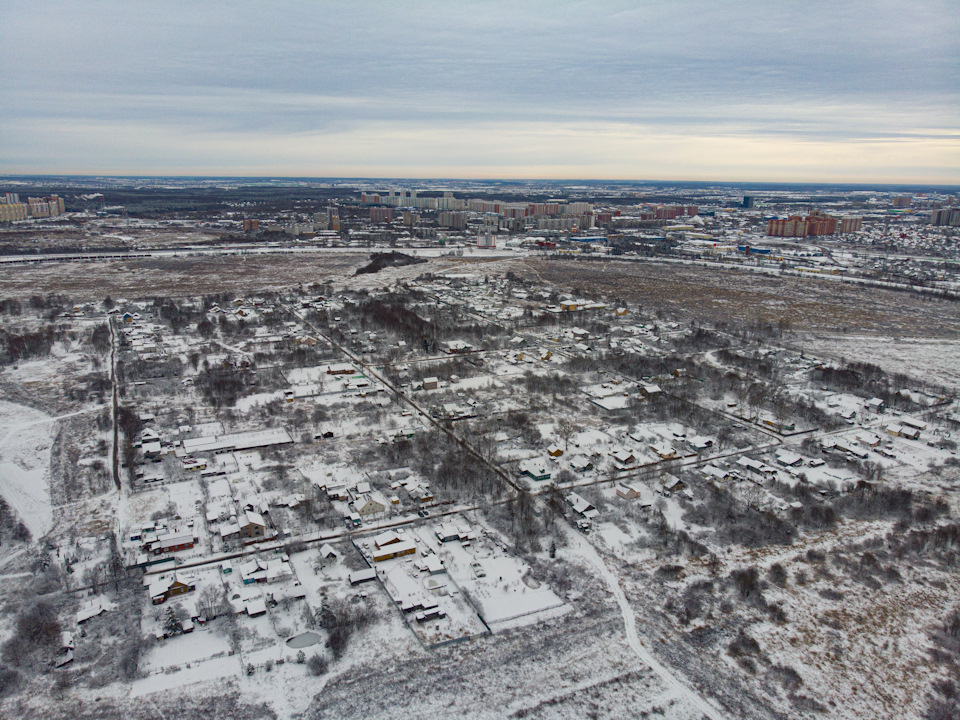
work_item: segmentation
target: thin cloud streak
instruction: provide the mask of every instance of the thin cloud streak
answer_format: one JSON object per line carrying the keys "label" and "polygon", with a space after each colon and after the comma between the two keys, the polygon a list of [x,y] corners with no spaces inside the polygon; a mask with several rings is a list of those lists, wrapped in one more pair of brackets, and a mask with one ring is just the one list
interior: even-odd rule
{"label": "thin cloud streak", "polygon": [[[633,125],[551,125],[514,123],[483,127],[483,133],[471,127],[432,128],[428,134],[414,126],[399,129],[394,123],[383,123],[324,135],[306,133],[293,136],[247,133],[187,133],[163,126],[130,128],[126,125],[67,125],[73,139],[53,146],[58,165],[38,168],[37,172],[64,173],[124,174],[126,167],[136,166],[139,174],[280,175],[284,176],[578,178],[586,166],[594,170],[592,177],[614,179],[734,180],[749,177],[761,181],[821,181],[827,165],[844,169],[831,175],[830,180],[852,182],[866,176],[878,182],[953,183],[952,170],[960,164],[957,140],[908,140],[888,139],[838,143],[771,137],[639,132]],[[66,128],[38,127],[38,137],[64,137]],[[14,166],[31,159],[27,150],[11,159]],[[90,167],[88,157],[90,152],[103,158]],[[470,145],[463,144],[464,131],[476,138]],[[891,157],[899,170],[892,175],[887,171]],[[739,169],[742,175],[729,176],[731,166]],[[381,150],[384,144],[394,149],[386,155]],[[771,167],[770,157],[777,158],[776,167]]]}

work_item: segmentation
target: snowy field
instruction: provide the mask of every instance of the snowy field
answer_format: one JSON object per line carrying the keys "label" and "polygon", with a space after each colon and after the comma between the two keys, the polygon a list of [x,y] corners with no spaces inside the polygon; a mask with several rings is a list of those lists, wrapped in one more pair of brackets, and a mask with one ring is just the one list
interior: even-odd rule
{"label": "snowy field", "polygon": [[875,336],[855,336],[851,335],[829,336],[818,335],[805,337],[802,341],[803,350],[830,357],[845,358],[848,362],[862,359],[877,365],[890,373],[902,373],[960,390],[960,340],[940,338],[910,338]]}
{"label": "snowy field", "polygon": [[55,419],[35,410],[0,400],[0,493],[16,511],[35,539],[42,537],[52,528],[53,520],[49,488],[49,458],[54,436],[53,427]]}

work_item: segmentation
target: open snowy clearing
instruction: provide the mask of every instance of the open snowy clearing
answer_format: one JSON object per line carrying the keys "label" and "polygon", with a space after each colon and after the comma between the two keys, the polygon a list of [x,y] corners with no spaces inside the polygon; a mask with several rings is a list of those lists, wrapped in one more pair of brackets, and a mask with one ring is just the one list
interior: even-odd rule
{"label": "open snowy clearing", "polygon": [[941,338],[926,338],[836,335],[806,336],[802,341],[803,350],[836,358],[845,358],[849,361],[863,358],[891,373],[904,373],[935,383],[939,383],[951,388],[960,389],[960,340]]}
{"label": "open snowy clearing", "polygon": [[49,457],[54,437],[52,423],[56,420],[38,411],[0,400],[0,493],[15,510],[35,538],[43,537],[52,528],[53,517],[49,489]]}

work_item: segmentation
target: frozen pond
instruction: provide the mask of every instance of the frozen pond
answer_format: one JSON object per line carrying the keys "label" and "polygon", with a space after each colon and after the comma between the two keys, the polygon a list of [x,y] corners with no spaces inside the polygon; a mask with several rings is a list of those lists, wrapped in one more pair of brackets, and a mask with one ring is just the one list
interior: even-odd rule
{"label": "frozen pond", "polygon": [[309,647],[318,643],[321,639],[320,635],[313,632],[306,632],[293,637],[292,637],[285,642],[290,648],[299,649]]}

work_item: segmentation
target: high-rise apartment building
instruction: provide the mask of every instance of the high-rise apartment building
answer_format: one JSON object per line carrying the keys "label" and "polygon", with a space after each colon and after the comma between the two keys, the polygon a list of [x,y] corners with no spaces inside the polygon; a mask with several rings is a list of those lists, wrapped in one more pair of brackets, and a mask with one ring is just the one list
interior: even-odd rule
{"label": "high-rise apartment building", "polygon": [[563,210],[564,214],[577,215],[581,215],[593,212],[593,207],[591,203],[583,202],[573,202],[566,204]]}
{"label": "high-rise apartment building", "polygon": [[647,205],[641,213],[641,219],[648,219],[669,220],[684,216],[692,217],[697,215],[699,210],[698,206],[663,206],[665,205],[653,206]]}
{"label": "high-rise apartment building", "polygon": [[814,210],[808,217],[793,216],[783,219],[771,219],[768,223],[767,235],[778,237],[801,237],[827,235],[836,233],[838,225],[837,219]]}
{"label": "high-rise apartment building", "polygon": [[838,222],[836,218],[826,215],[818,211],[813,211],[805,218],[808,223],[808,230],[807,234],[815,236],[833,234],[837,232]]}
{"label": "high-rise apartment building", "polygon": [[18,203],[0,203],[0,222],[11,222],[28,219],[28,208],[26,204],[17,202]]}
{"label": "high-rise apartment building", "polygon": [[805,220],[798,216],[791,216],[784,219],[769,219],[768,224],[767,235],[777,237],[805,237],[807,234],[807,225]]}
{"label": "high-rise apartment building", "polygon": [[438,225],[442,227],[458,230],[465,230],[467,226],[467,214],[464,212],[448,211],[438,212]]}
{"label": "high-rise apartment building", "polygon": [[377,223],[383,223],[392,222],[394,218],[394,212],[392,208],[381,208],[375,207],[370,209],[370,221]]}
{"label": "high-rise apartment building", "polygon": [[862,217],[854,216],[847,216],[840,219],[839,232],[844,233],[857,232],[862,230]]}
{"label": "high-rise apartment building", "polygon": [[32,217],[52,217],[57,216],[65,212],[65,205],[63,199],[56,195],[41,198],[29,197],[27,202],[28,214]]}
{"label": "high-rise apartment building", "polygon": [[960,208],[956,207],[948,207],[931,211],[930,224],[936,226],[960,226]]}

